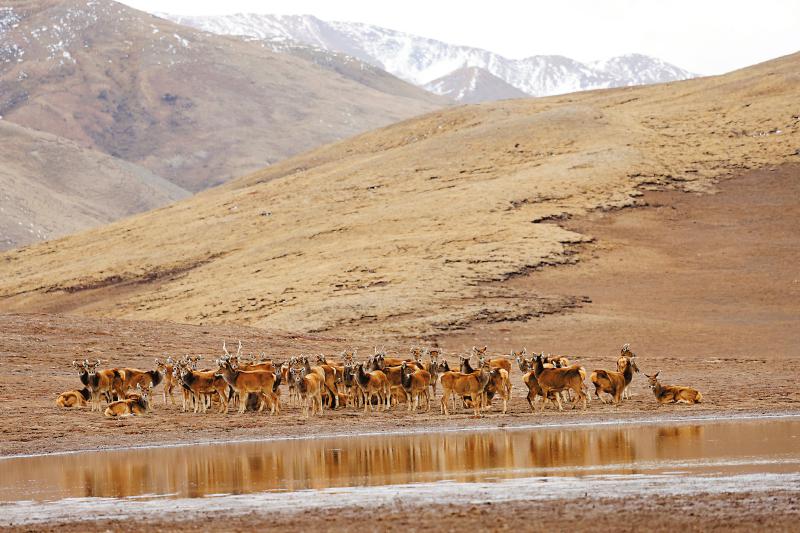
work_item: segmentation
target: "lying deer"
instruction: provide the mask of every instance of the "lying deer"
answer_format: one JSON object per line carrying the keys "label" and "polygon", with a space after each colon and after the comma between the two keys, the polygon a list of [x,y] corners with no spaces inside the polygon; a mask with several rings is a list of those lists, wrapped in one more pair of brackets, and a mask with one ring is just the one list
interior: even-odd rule
{"label": "lying deer", "polygon": [[60,394],[55,401],[56,405],[63,408],[80,407],[86,406],[91,397],[91,391],[85,387],[83,389],[67,391]]}
{"label": "lying deer", "polygon": [[657,378],[661,371],[657,371],[654,375],[650,376],[645,374],[649,381],[649,385],[653,391],[655,397],[659,404],[674,403],[683,403],[688,404],[701,403],[703,397],[701,393],[693,388],[680,386],[666,385],[662,385]]}
{"label": "lying deer", "polygon": [[113,402],[106,408],[104,415],[109,418],[133,416],[140,416],[146,414],[149,410],[149,404],[148,400],[149,388],[143,388],[137,384],[136,389],[136,397],[129,399],[121,400]]}

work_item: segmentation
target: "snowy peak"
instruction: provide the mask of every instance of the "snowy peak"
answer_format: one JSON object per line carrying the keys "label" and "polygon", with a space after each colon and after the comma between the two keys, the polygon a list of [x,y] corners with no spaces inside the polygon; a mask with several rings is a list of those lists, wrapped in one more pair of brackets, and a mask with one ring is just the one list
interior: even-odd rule
{"label": "snowy peak", "polygon": [[[211,17],[188,17],[161,15],[176,22],[214,33],[245,36],[265,40],[278,40],[297,43],[317,49],[349,55],[412,83],[441,94],[459,94],[463,89],[465,97],[470,91],[468,86],[455,87],[455,79],[466,79],[460,69],[476,67],[528,95],[542,96],[594,89],[664,82],[692,78],[693,74],[656,58],[637,54],[620,56],[604,61],[585,64],[563,56],[541,55],[520,59],[510,59],[483,49],[457,45],[385,28],[361,23],[325,21],[309,15],[286,16],[255,14],[237,14]],[[443,85],[442,79],[450,76],[451,80]]]}
{"label": "snowy peak", "polygon": [[425,85],[424,88],[436,94],[448,97],[462,103],[475,103],[508,99],[529,97],[528,94],[516,88],[482,68],[478,67],[464,67]]}

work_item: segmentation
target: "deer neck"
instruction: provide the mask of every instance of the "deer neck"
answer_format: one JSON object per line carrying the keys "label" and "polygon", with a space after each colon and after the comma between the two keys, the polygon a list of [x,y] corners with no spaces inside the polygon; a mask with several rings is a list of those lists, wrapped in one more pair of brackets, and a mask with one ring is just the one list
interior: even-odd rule
{"label": "deer neck", "polygon": [[626,364],[625,368],[623,372],[623,376],[625,381],[626,387],[632,381],[633,373],[632,364],[630,360],[626,358]]}

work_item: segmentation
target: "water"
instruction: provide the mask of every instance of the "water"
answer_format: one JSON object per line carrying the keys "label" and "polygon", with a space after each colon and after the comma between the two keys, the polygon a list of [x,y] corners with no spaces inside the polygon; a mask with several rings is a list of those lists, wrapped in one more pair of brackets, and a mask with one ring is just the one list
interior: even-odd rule
{"label": "water", "polygon": [[763,485],[772,489],[800,484],[800,417],[775,419],[659,425],[516,429],[405,435],[327,438],[136,449],[0,459],[0,524],[74,517],[89,509],[94,516],[125,514],[127,507],[164,513],[179,504],[183,512],[208,508],[232,509],[296,507],[297,495],[314,491],[313,506],[334,505],[382,494],[442,497],[460,497],[478,490],[482,498],[506,499],[527,491],[536,496],[536,486],[549,483],[547,493],[558,485],[561,498],[573,488],[582,494],[588,489],[614,492],[657,490],[676,490],[674,480],[681,479],[680,490],[710,491]]}

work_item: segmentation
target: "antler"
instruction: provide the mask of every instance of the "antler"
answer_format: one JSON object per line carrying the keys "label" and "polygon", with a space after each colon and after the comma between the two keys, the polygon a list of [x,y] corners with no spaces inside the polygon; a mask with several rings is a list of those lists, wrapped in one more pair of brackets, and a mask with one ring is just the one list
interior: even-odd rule
{"label": "antler", "polygon": [[240,339],[238,342],[238,347],[236,355],[237,357],[240,355],[242,347],[242,343]]}
{"label": "antler", "polygon": [[227,342],[223,341],[223,350],[228,358],[230,358],[230,355],[226,347],[226,343]]}

